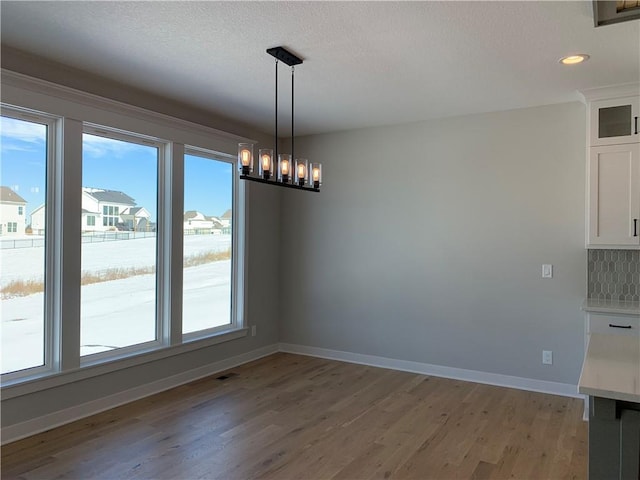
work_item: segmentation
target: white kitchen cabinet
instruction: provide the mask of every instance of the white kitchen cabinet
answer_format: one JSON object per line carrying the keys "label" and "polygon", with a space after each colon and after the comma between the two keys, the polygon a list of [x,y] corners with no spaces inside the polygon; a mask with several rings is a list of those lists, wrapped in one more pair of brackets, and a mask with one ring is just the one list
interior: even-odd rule
{"label": "white kitchen cabinet", "polygon": [[588,248],[640,248],[640,143],[600,146],[590,148],[588,179]]}
{"label": "white kitchen cabinet", "polygon": [[618,335],[640,337],[640,315],[618,315],[610,314],[588,313],[586,317],[586,337],[591,334],[599,334]]}
{"label": "white kitchen cabinet", "polygon": [[640,313],[620,314],[615,314],[586,311],[585,315],[584,346],[586,351],[588,344],[590,334],[603,334],[640,337]]}
{"label": "white kitchen cabinet", "polygon": [[590,102],[590,145],[595,146],[631,143],[636,143],[640,141],[639,124],[640,97],[636,96],[608,99]]}
{"label": "white kitchen cabinet", "polygon": [[585,90],[581,92],[587,105],[587,215],[586,248],[623,249],[640,249],[640,84],[634,83]]}

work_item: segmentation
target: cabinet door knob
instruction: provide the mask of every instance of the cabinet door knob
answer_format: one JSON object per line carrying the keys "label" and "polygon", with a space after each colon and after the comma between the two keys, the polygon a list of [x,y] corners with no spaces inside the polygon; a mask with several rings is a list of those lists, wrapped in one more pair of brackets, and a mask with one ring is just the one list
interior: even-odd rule
{"label": "cabinet door knob", "polygon": [[630,329],[633,327],[630,325],[625,325],[609,324],[609,327],[612,328]]}
{"label": "cabinet door knob", "polygon": [[633,236],[636,237],[638,236],[638,228],[637,230],[638,224],[638,219],[636,218],[637,219],[633,219],[634,225],[634,232]]}

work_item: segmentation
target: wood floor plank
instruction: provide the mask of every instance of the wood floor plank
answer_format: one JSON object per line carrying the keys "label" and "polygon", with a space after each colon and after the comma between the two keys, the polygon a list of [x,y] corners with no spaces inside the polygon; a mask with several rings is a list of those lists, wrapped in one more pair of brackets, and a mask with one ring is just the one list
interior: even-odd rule
{"label": "wood floor plank", "polygon": [[27,480],[48,478],[85,479],[258,479],[271,480],[306,479],[508,479],[586,479],[587,459],[587,430],[580,400],[408,373],[303,356],[279,353],[230,370],[226,380],[209,377],[2,447],[2,478]]}

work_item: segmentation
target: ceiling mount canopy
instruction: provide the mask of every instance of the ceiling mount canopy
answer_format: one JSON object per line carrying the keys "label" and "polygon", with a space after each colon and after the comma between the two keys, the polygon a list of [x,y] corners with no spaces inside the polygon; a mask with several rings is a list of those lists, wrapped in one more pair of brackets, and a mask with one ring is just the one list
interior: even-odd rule
{"label": "ceiling mount canopy", "polygon": [[293,66],[298,65],[303,63],[303,60],[298,57],[281,46],[277,46],[266,50],[266,52],[289,66]]}
{"label": "ceiling mount canopy", "polygon": [[[253,154],[253,144],[243,143],[238,144],[238,169],[240,173],[240,179],[245,180],[308,191],[318,192],[322,182],[322,166],[318,163],[309,164],[307,159],[294,158],[294,141],[295,137],[294,124],[294,66],[302,64],[303,60],[283,47],[279,46],[267,49],[267,53],[271,55],[276,59],[275,66],[275,117],[274,150],[268,149],[260,149],[258,157],[258,176],[252,176],[254,159]],[[278,154],[278,64],[279,60],[291,67],[291,154]]]}

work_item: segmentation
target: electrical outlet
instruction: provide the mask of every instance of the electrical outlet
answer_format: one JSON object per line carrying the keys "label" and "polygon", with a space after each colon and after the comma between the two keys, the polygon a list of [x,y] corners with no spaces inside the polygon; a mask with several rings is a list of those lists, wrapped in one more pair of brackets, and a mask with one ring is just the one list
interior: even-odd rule
{"label": "electrical outlet", "polygon": [[253,325],[251,328],[251,334],[252,336],[256,336],[256,325]]}
{"label": "electrical outlet", "polygon": [[542,363],[548,365],[552,365],[553,363],[553,355],[552,351],[543,350],[542,355]]}
{"label": "electrical outlet", "polygon": [[542,267],[542,278],[552,278],[553,276],[553,266],[550,264],[543,264]]}

